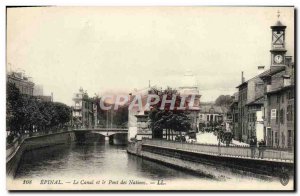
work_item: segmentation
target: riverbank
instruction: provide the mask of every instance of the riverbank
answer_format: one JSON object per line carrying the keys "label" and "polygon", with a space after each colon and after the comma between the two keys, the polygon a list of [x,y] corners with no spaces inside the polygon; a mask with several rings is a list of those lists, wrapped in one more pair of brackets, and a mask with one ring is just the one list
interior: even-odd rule
{"label": "riverbank", "polygon": [[61,130],[63,131],[58,131],[54,133],[50,133],[45,135],[38,135],[24,138],[20,138],[20,139],[13,142],[6,150],[6,173],[8,178],[13,178],[18,168],[19,163],[22,157],[22,154],[26,151],[32,150],[49,146],[68,143],[75,140],[75,135],[73,131],[65,131]]}
{"label": "riverbank", "polygon": [[[241,172],[247,172],[256,176],[261,175],[267,177],[279,177],[283,174],[282,167],[284,171],[292,175],[294,168],[293,160],[287,160],[293,158],[291,154],[285,154],[281,153],[282,158],[286,158],[286,160],[265,159],[251,158],[246,156],[249,152],[250,156],[250,149],[246,148],[228,147],[219,147],[212,145],[196,145],[184,143],[179,143],[168,141],[143,140],[141,141],[132,142],[128,144],[127,152],[140,157],[161,163],[193,172],[202,175],[211,176],[217,173],[213,171],[219,170],[217,175],[223,176],[223,170],[228,170],[235,169]],[[244,156],[233,156],[228,154],[235,151],[235,152],[239,151],[246,155]],[[275,155],[266,154],[266,156],[271,156],[275,157]],[[211,170],[207,168],[212,167]]]}

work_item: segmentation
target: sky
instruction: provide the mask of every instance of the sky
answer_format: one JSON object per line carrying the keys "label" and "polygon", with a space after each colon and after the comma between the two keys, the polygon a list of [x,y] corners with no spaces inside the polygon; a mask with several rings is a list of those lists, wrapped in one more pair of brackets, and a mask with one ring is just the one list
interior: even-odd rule
{"label": "sky", "polygon": [[54,100],[72,105],[72,95],[82,87],[90,96],[119,93],[127,94],[135,89],[142,89],[148,86],[150,81],[151,85],[178,87],[184,83],[184,75],[188,69],[195,75],[200,92],[202,102],[213,101],[221,94],[232,94],[237,91],[236,87],[241,83],[241,70],[247,80],[251,78],[257,74],[257,67],[262,65],[269,69],[271,60],[271,31],[270,26],[276,23],[278,9],[280,13],[280,21],[287,26],[286,33],[286,43],[287,55],[294,56],[294,9],[289,7],[146,7],[28,7],[24,8],[7,8],[7,71],[21,69],[36,83],[43,86],[44,94],[49,95],[53,92]]}

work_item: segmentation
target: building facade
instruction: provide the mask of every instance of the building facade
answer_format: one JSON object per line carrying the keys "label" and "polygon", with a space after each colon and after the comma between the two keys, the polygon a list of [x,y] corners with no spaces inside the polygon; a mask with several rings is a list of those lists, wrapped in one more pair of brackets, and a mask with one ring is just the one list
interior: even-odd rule
{"label": "building facade", "polygon": [[265,97],[266,101],[264,107],[264,135],[268,146],[278,147],[283,148],[292,148],[294,145],[294,134],[295,128],[294,119],[295,95],[294,72],[294,63],[290,62],[286,59],[286,65],[281,67],[279,71],[275,72],[271,72],[261,77],[265,80],[266,85],[265,92]]}
{"label": "building facade", "polygon": [[[257,131],[261,131],[263,130],[258,130],[256,125],[257,121],[257,112],[261,112],[261,108],[263,104],[264,90],[264,82],[259,76],[265,72],[260,65],[258,68],[259,74],[256,76],[246,81],[245,82],[242,75],[242,83],[238,87],[238,100],[237,104],[238,114],[238,130],[234,137],[239,140],[245,142],[249,142],[251,137],[257,137]],[[263,71],[263,73],[259,73]]]}
{"label": "building facade", "polygon": [[235,138],[249,143],[249,139],[253,136],[259,140],[261,139],[265,140],[267,146],[285,148],[292,148],[294,144],[294,101],[295,84],[294,81],[294,64],[292,61],[292,57],[286,55],[285,40],[285,31],[286,27],[278,20],[274,26],[271,26],[272,34],[271,63],[270,67],[267,71],[262,71],[262,66],[258,66],[259,73],[251,79],[247,81],[245,81],[242,75],[242,82],[238,87],[238,100],[237,105],[238,114],[234,114],[236,109],[236,105],[233,104],[231,110],[233,116],[237,115],[237,129],[234,129],[235,134]]}
{"label": "building facade", "polygon": [[36,96],[33,96],[37,98],[36,99],[41,101],[44,102],[53,102],[53,98],[51,94],[51,96],[40,95]]}
{"label": "building facade", "polygon": [[93,99],[89,97],[87,93],[81,88],[80,88],[78,93],[75,93],[73,97],[74,104],[72,108],[73,124],[76,128],[89,128],[97,126],[97,107]]}
{"label": "building facade", "polygon": [[225,125],[224,124],[227,119],[227,116],[228,110],[226,107],[218,106],[211,104],[207,104],[209,105],[202,105],[200,106],[199,119],[199,130],[204,131],[202,130],[212,129],[217,126]]}
{"label": "building facade", "polygon": [[228,119],[230,122],[233,135],[233,136],[235,140],[239,140],[240,139],[238,138],[242,136],[239,136],[239,126],[238,127],[239,118],[238,101],[238,92],[237,92],[231,97],[233,97],[233,101],[229,107],[228,114]]}
{"label": "building facade", "polygon": [[34,86],[34,84],[31,80],[30,82],[30,78],[26,76],[24,72],[16,72],[12,71],[14,72],[9,72],[7,75],[7,82],[15,84],[15,85],[19,90],[21,94],[23,94],[33,96]]}
{"label": "building facade", "polygon": [[37,83],[34,87],[33,91],[33,95],[36,96],[43,96],[44,95],[43,90],[43,86],[38,84]]}

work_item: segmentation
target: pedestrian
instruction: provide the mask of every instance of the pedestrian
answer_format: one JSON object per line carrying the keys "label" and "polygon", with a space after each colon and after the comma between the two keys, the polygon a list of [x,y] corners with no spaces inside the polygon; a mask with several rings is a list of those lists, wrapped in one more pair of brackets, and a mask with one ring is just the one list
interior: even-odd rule
{"label": "pedestrian", "polygon": [[263,159],[264,157],[264,152],[266,148],[266,144],[264,140],[262,138],[261,141],[259,143],[259,158]]}
{"label": "pedestrian", "polygon": [[254,137],[251,137],[250,142],[251,156],[251,158],[254,158],[255,157],[256,145],[257,145]]}

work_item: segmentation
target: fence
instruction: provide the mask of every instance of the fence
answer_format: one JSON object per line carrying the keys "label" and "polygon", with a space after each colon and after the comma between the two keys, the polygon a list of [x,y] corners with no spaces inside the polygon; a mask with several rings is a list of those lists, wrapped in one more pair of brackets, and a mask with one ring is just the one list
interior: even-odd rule
{"label": "fence", "polygon": [[[193,152],[197,152],[215,155],[224,156],[238,157],[251,158],[251,151],[250,147],[230,146],[226,147],[226,146],[211,145],[207,144],[187,143],[178,142],[163,140],[159,140],[143,139],[143,145],[160,146],[160,147],[176,149],[188,151]],[[294,158],[294,153],[292,152],[287,151],[275,150],[265,149],[264,152],[264,159],[276,161],[284,161],[293,162]],[[254,159],[258,159],[258,150],[256,147],[256,151]]]}

